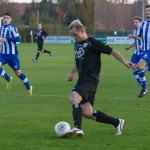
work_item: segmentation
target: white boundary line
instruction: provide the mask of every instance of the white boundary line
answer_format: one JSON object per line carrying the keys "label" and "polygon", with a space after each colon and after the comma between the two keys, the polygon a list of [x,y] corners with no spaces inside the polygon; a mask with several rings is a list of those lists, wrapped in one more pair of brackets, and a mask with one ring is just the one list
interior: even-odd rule
{"label": "white boundary line", "polygon": [[[4,93],[0,92],[0,95],[13,96],[20,96],[35,97],[65,97],[69,99],[69,95],[54,95],[50,94],[46,95],[48,94],[42,95],[37,95],[33,94],[32,96],[28,96],[27,94],[22,94],[10,93],[4,92],[6,93],[2,92]],[[125,100],[123,99],[128,100],[134,100],[132,99],[136,100],[134,99],[138,100],[136,99],[141,100],[146,100],[150,99],[145,97],[144,98],[132,97],[134,98],[128,97],[107,97],[103,96],[105,97],[101,96],[103,97],[99,96],[96,96],[95,100],[98,99],[116,99]]]}

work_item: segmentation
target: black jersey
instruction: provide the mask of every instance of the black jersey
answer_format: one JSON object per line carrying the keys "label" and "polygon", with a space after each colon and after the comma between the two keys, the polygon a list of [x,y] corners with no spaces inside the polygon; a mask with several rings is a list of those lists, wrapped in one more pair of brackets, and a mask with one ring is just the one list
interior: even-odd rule
{"label": "black jersey", "polygon": [[37,39],[37,41],[43,40],[42,36],[43,37],[45,38],[47,35],[47,33],[42,29],[38,30],[38,28],[34,33],[34,35]]}
{"label": "black jersey", "polygon": [[77,69],[78,69],[79,81],[84,81],[88,79],[90,79],[99,80],[99,76],[101,68],[101,53],[108,54],[108,55],[112,52],[112,48],[111,48],[103,43],[89,36],[85,41],[79,42],[77,42],[76,41],[74,50],[75,54],[75,58]]}

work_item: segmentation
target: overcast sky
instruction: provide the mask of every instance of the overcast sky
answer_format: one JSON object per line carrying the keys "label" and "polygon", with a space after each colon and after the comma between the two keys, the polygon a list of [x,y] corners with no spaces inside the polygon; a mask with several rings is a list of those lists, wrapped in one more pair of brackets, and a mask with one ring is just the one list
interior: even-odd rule
{"label": "overcast sky", "polygon": [[[29,3],[33,1],[31,0],[10,0],[8,1],[12,2],[25,3]],[[40,0],[33,0],[36,2],[42,1]]]}
{"label": "overcast sky", "polygon": [[[31,0],[8,0],[12,2],[25,3],[29,3],[33,1]],[[34,0],[38,2],[42,0]],[[135,0],[130,0],[132,2]]]}

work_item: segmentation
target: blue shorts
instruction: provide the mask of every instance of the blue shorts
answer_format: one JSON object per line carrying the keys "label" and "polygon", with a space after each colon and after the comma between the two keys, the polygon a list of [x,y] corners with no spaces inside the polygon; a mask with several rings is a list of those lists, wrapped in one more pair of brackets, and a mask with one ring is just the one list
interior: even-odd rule
{"label": "blue shorts", "polygon": [[141,59],[146,60],[144,61],[148,64],[150,64],[150,50],[147,50],[144,54]]}
{"label": "blue shorts", "polygon": [[14,70],[19,70],[20,68],[20,62],[18,56],[19,55],[15,55],[11,54],[13,55],[8,54],[4,54],[0,53],[0,61],[2,64],[3,65],[7,64]]}
{"label": "blue shorts", "polygon": [[131,58],[131,62],[135,64],[137,64],[139,61],[143,56],[143,54],[133,54]]}

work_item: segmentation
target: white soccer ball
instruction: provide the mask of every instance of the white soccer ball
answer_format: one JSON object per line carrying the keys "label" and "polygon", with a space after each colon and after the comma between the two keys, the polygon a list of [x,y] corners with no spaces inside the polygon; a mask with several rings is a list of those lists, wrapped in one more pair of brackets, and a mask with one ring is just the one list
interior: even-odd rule
{"label": "white soccer ball", "polygon": [[59,137],[64,137],[65,133],[72,128],[70,127],[72,126],[68,125],[70,124],[64,121],[60,121],[62,122],[58,122],[55,126],[55,132],[58,138]]}

